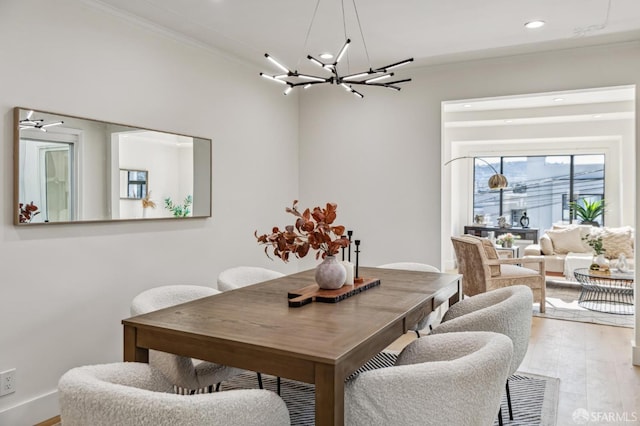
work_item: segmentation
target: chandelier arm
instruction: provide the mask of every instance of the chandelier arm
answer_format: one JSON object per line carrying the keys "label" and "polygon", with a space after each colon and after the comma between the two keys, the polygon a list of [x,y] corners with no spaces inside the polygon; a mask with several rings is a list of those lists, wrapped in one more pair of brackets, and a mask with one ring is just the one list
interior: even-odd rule
{"label": "chandelier arm", "polygon": [[375,71],[382,72],[386,72],[390,69],[401,66],[414,61],[414,58],[410,58],[405,60],[390,64],[373,70]]}
{"label": "chandelier arm", "polygon": [[404,80],[399,80],[395,81],[380,83],[375,82],[371,83],[367,83],[366,81],[348,81],[349,84],[356,84],[368,86],[372,86],[385,87],[395,84],[398,84],[411,81],[411,79],[402,79]]}
{"label": "chandelier arm", "polygon": [[333,79],[333,77],[329,77],[331,78],[326,79],[326,81],[309,81],[293,83],[287,83],[292,87],[296,87],[300,86],[313,85],[323,84],[332,83]]}

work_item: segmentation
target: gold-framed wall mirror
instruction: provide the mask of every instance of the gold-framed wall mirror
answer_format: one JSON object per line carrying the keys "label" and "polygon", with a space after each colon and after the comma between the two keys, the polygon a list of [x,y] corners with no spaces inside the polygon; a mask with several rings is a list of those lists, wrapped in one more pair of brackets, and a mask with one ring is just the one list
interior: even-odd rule
{"label": "gold-framed wall mirror", "polygon": [[211,217],[212,140],[208,139],[171,133],[21,107],[14,107],[14,224],[20,225],[184,218]]}

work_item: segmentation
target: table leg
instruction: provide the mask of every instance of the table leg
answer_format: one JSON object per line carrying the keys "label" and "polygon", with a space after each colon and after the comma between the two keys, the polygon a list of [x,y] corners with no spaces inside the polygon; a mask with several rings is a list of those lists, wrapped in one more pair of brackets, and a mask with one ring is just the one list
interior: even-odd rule
{"label": "table leg", "polygon": [[456,283],[457,289],[456,293],[452,295],[449,299],[449,307],[458,302],[462,300],[463,296],[462,287],[462,278],[460,278]]}
{"label": "table leg", "polygon": [[320,426],[330,425],[333,426],[342,426],[344,423],[344,377],[337,377],[335,366],[324,364],[316,364],[315,371],[315,402],[316,406],[315,419],[315,425]]}
{"label": "table leg", "polygon": [[137,328],[125,325],[124,326],[124,361],[133,362],[143,362],[148,363],[149,353],[148,349],[144,348],[137,347]]}

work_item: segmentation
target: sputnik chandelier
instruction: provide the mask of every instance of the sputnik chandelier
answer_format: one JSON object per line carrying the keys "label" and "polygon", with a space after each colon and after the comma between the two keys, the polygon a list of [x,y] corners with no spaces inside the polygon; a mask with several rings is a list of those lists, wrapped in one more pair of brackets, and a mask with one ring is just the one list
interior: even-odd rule
{"label": "sputnik chandelier", "polygon": [[47,127],[55,126],[63,124],[63,121],[59,121],[44,124],[44,119],[38,119],[32,118],[34,111],[30,110],[27,115],[25,119],[21,119],[19,122],[19,130],[30,129],[37,129],[46,132]]}
{"label": "sputnik chandelier", "polygon": [[[295,87],[302,86],[304,90],[314,85],[325,84],[337,84],[361,99],[363,95],[352,86],[371,86],[382,87],[400,91],[399,84],[411,81],[411,78],[392,80],[394,74],[391,70],[411,62],[413,58],[404,60],[381,67],[375,68],[371,67],[368,52],[355,2],[352,0],[355,13],[369,66],[369,70],[341,76],[337,68],[339,63],[346,53],[351,41],[346,35],[346,24],[344,10],[344,0],[342,0],[342,15],[346,41],[332,63],[327,63],[307,54],[307,59],[330,75],[322,76],[299,73],[297,69],[292,71],[265,52],[265,57],[283,73],[272,75],[260,72],[261,76],[267,79],[286,86],[283,95],[288,95]],[[318,0],[315,9],[303,46],[306,47],[310,32],[314,22],[320,1]]]}

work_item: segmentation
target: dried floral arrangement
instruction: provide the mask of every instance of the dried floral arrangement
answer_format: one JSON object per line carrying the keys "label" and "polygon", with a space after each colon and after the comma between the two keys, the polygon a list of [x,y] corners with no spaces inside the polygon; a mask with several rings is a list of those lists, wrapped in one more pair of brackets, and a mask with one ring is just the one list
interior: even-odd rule
{"label": "dried floral arrangement", "polygon": [[37,210],[40,209],[32,202],[28,203],[30,204],[19,203],[19,223],[30,223],[34,217],[41,213]]}
{"label": "dried floral arrangement", "polygon": [[343,236],[345,232],[345,227],[341,225],[332,225],[336,219],[337,203],[327,203],[325,208],[316,207],[311,210],[307,207],[302,214],[297,208],[298,200],[294,200],[291,208],[287,207],[285,211],[297,217],[295,224],[285,226],[282,231],[277,227],[273,228],[270,234],[258,235],[257,229],[254,233],[259,245],[265,245],[265,254],[270,258],[269,249],[273,249],[273,254],[287,263],[291,254],[298,258],[306,257],[310,249],[317,250],[316,259],[324,258],[329,255],[336,255],[340,249],[349,246],[349,240]]}
{"label": "dried floral arrangement", "polygon": [[151,200],[151,191],[148,191],[147,195],[140,201],[142,201],[142,205],[144,209],[149,208],[154,208],[156,207],[156,203],[155,202]]}

